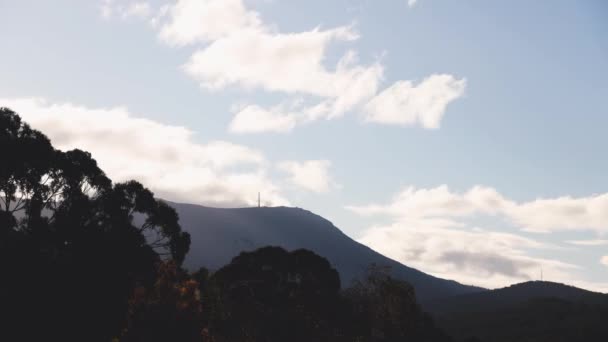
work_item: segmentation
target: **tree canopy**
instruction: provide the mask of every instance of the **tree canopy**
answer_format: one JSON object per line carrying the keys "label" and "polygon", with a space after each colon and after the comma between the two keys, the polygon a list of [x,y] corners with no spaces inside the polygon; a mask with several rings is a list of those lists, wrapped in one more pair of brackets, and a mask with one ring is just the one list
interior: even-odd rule
{"label": "tree canopy", "polygon": [[[89,153],[79,150],[62,151],[55,149],[45,135],[32,128],[10,109],[0,107],[0,238],[0,263],[6,275],[0,285],[3,317],[9,317],[13,324],[6,325],[22,334],[42,334],[49,340],[108,340],[119,333],[129,297],[136,284],[151,285],[156,277],[156,265],[160,260],[173,259],[178,265],[182,262],[189,248],[189,235],[181,230],[175,210],[163,202],[156,199],[150,191],[136,181],[113,184]],[[26,329],[34,325],[41,329]]]}

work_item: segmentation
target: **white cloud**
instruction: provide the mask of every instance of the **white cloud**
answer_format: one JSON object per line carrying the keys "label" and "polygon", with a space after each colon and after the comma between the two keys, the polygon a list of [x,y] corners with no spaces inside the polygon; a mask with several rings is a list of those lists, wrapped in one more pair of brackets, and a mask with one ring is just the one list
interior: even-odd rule
{"label": "white cloud", "polygon": [[329,169],[331,166],[331,162],[327,160],[311,160],[302,162],[292,161],[285,161],[278,164],[278,168],[288,174],[290,182],[296,186],[311,191],[319,193],[329,191],[334,184],[329,173]]}
{"label": "white cloud", "polygon": [[436,74],[428,77],[414,87],[412,81],[399,81],[381,92],[366,104],[364,108],[366,121],[385,124],[406,125],[420,124],[423,128],[434,129],[439,128],[447,106],[451,102],[464,94],[466,79],[457,80],[454,76],[445,74]]}
{"label": "white cloud", "polygon": [[239,109],[230,124],[229,131],[235,133],[249,133],[272,132],[278,132],[283,133],[291,131],[295,127],[298,117],[298,113],[287,113],[283,110],[283,106],[277,106],[268,110],[256,105],[248,105]]}
{"label": "white cloud", "polygon": [[166,22],[160,26],[159,37],[171,45],[181,45],[205,42],[209,43],[195,52],[183,67],[187,74],[198,80],[203,88],[218,90],[230,86],[246,88],[260,88],[267,91],[292,94],[299,93],[335,100],[335,108],[329,115],[335,114],[352,105],[374,95],[382,75],[382,67],[377,63],[367,66],[357,64],[356,54],[350,50],[341,58],[334,70],[327,69],[323,64],[328,47],[332,42],[357,40],[359,36],[351,26],[341,26],[325,30],[317,28],[309,31],[290,33],[281,33],[261,22],[259,13],[246,9],[242,0],[180,0],[166,8]]}
{"label": "white cloud", "polygon": [[516,224],[521,225],[528,231],[539,232],[549,232],[559,230],[595,230],[599,232],[608,232],[608,194],[600,194],[586,197],[575,198],[567,196],[551,199],[538,199],[534,201],[520,204],[513,209],[508,214]]}
{"label": "white cloud", "polygon": [[410,8],[416,5],[417,1],[418,0],[407,0],[408,7],[410,7]]}
{"label": "white cloud", "polygon": [[171,45],[181,46],[194,43],[212,41],[226,36],[243,29],[250,29],[257,30],[263,28],[257,12],[247,10],[241,0],[179,0],[161,8],[160,17],[165,17],[166,21],[160,26],[159,37],[165,42]]}
{"label": "white cloud", "polygon": [[280,189],[267,175],[269,163],[260,151],[225,141],[213,141],[206,143],[199,143],[195,141],[193,132],[183,127],[167,125],[154,121],[136,117],[125,108],[89,108],[68,103],[52,103],[43,99],[29,98],[0,99],[0,105],[13,109],[27,122],[47,135],[56,147],[64,150],[78,148],[91,152],[102,168],[116,182],[135,178],[150,188],[159,196],[169,200],[182,201],[219,206],[239,206],[255,204],[257,192],[264,188],[266,205],[283,205],[288,203],[281,193]]}
{"label": "white cloud", "polygon": [[247,89],[261,89],[265,91],[312,96],[318,99],[316,104],[303,105],[296,112],[285,112],[283,103],[266,109],[252,104],[237,113],[229,129],[236,133],[283,132],[289,131],[299,124],[321,119],[338,117],[370,98],[376,93],[383,74],[383,68],[378,62],[367,65],[359,65],[355,51],[346,52],[332,70],[324,65],[329,45],[337,41],[352,41],[359,38],[352,26],[341,26],[324,30],[317,28],[305,32],[282,33],[262,23],[259,15],[256,11],[247,10],[241,0],[220,1],[216,0],[204,1],[181,0],[165,9],[166,22],[160,26],[159,37],[170,45],[183,45],[204,42],[209,43],[198,49],[183,67],[184,71],[199,82],[202,87],[209,90],[219,90],[231,86]]}
{"label": "white cloud", "polygon": [[[261,89],[270,92],[312,96],[320,99],[317,104],[303,105],[295,112],[282,111],[283,104],[267,108],[251,105],[250,110],[255,109],[257,123],[253,129],[247,129],[241,125],[242,129],[232,131],[243,133],[270,131],[290,131],[295,125],[324,118],[329,119],[338,117],[370,98],[376,93],[383,74],[383,67],[378,63],[367,65],[358,65],[356,53],[349,50],[338,62],[334,70],[329,70],[323,64],[329,44],[334,41],[347,41],[357,39],[358,35],[349,25],[326,30],[317,29],[296,33],[276,33],[262,29],[247,29],[216,40],[195,52],[184,66],[186,73],[198,80],[203,88],[214,90],[222,89],[229,86],[235,86],[245,89]],[[243,121],[238,116],[244,113],[238,113],[235,122]],[[280,128],[277,128],[277,122],[281,122]]]}
{"label": "white cloud", "polygon": [[344,93],[352,97],[372,96],[375,92],[382,73],[382,68],[376,64],[369,66],[357,65],[354,53],[348,53],[339,61],[334,71],[326,69],[322,63],[328,46],[333,41],[346,41],[356,39],[357,35],[350,26],[345,26],[327,30],[314,29],[310,31],[295,33],[273,33],[262,30],[243,30],[215,41],[194,53],[184,67],[185,71],[194,78],[200,81],[202,87],[210,89],[221,89],[234,84],[243,88],[261,88],[267,91],[289,93],[302,93],[328,98],[339,98]]}
{"label": "white cloud", "polygon": [[[414,87],[411,81],[400,81],[378,94],[379,88],[384,76],[384,67],[378,60],[368,64],[361,64],[354,49],[346,51],[334,66],[326,66],[329,46],[337,42],[352,42],[360,37],[352,25],[323,29],[319,28],[298,32],[281,32],[275,27],[263,22],[258,12],[247,8],[242,0],[177,0],[160,6],[150,20],[151,26],[157,30],[159,39],[171,46],[195,45],[197,49],[182,67],[183,71],[198,82],[206,91],[217,91],[228,87],[277,93],[307,99],[297,110],[283,111],[288,100],[267,108],[252,103],[237,113],[228,130],[235,133],[287,132],[296,126],[318,120],[338,118],[351,111],[365,110],[367,121],[404,125],[420,124],[423,128],[438,128],[448,103],[461,96],[464,90],[465,79],[458,80],[450,75],[433,75]],[[104,17],[109,17],[113,12],[134,13],[149,17],[150,6],[142,2],[135,7],[113,5],[113,0],[103,0],[101,11]],[[415,0],[407,3],[412,6]]]}
{"label": "white cloud", "polygon": [[593,230],[599,232],[608,232],[608,194],[593,195],[586,197],[575,198],[567,196],[550,199],[537,199],[533,201],[518,203],[503,196],[496,189],[480,186],[476,186],[461,194],[450,191],[445,184],[431,189],[418,189],[411,187],[406,188],[396,195],[391,203],[381,205],[375,204],[364,206],[351,206],[347,208],[363,215],[383,214],[392,216],[409,218],[470,216],[474,214],[500,215],[511,221],[515,225],[526,231],[541,233],[566,230]]}
{"label": "white cloud", "polygon": [[607,256],[603,256],[600,261],[603,265],[608,266],[608,254]]}
{"label": "white cloud", "polygon": [[[198,49],[182,67],[185,72],[200,83],[202,88],[216,91],[230,86],[246,89],[261,89],[268,92],[277,92],[289,95],[303,95],[315,97],[316,104],[302,105],[298,112],[285,112],[283,103],[266,109],[254,104],[245,107],[246,111],[238,113],[229,129],[236,133],[281,132],[291,131],[295,125],[323,118],[336,118],[370,98],[376,93],[383,74],[383,68],[378,62],[361,66],[354,51],[347,51],[331,70],[324,65],[329,45],[338,41],[353,41],[359,37],[352,26],[341,26],[323,30],[319,28],[301,32],[283,33],[262,23],[258,12],[247,10],[241,0],[195,2],[182,0],[171,6],[167,12],[168,23],[161,25],[160,37],[171,45],[182,45],[205,41],[209,43]],[[252,128],[244,126],[255,118]]]}
{"label": "white cloud", "polygon": [[[383,254],[437,276],[477,285],[491,287],[504,286],[513,283],[537,278],[541,265],[550,280],[573,284],[604,291],[608,288],[607,284],[585,282],[574,265],[556,260],[531,256],[530,250],[563,249],[514,234],[500,233],[478,227],[472,223],[482,215],[489,215],[504,219],[516,229],[535,232],[570,230],[595,231],[599,234],[608,232],[608,216],[603,208],[608,204],[608,195],[595,195],[577,198],[567,197],[520,202],[509,199],[490,187],[476,186],[462,193],[452,192],[445,184],[431,189],[404,188],[386,204],[373,204],[362,206],[350,206],[346,208],[362,216],[385,216],[392,219],[392,223],[373,226],[362,233],[360,241]],[[569,243],[588,246],[602,244],[606,240],[574,240]]]}
{"label": "white cloud", "polygon": [[594,240],[572,240],[566,241],[567,243],[582,246],[601,246],[608,245],[608,240],[596,239],[592,239]]}

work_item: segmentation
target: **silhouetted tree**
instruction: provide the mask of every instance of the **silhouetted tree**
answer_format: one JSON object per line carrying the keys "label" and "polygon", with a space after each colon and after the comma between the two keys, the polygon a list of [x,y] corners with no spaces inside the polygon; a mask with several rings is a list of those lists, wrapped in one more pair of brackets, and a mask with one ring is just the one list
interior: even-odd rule
{"label": "silhouetted tree", "polygon": [[337,312],[339,297],[340,281],[337,271],[331,267],[327,260],[309,251],[299,250],[290,253],[279,247],[266,247],[253,252],[243,253],[233,259],[231,263],[214,274],[211,280],[218,289],[220,309],[216,310],[218,316],[211,319],[211,333],[220,341],[332,341],[335,325],[333,320]]}
{"label": "silhouetted tree", "polygon": [[8,318],[2,334],[20,336],[23,341],[36,340],[42,335],[47,340],[107,341],[118,334],[123,325],[129,296],[137,285],[152,286],[156,277],[155,264],[164,259],[172,259],[181,264],[189,247],[189,235],[181,230],[176,212],[166,204],[155,199],[150,191],[135,181],[113,185],[89,153],[78,150],[63,152],[54,149],[46,136],[30,128],[14,111],[0,107],[0,229],[0,266],[5,275],[0,283],[1,315]]}

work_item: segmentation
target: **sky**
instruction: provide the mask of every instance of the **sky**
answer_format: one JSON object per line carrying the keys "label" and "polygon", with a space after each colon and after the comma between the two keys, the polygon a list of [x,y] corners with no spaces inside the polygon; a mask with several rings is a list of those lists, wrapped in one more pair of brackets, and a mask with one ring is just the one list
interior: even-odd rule
{"label": "sky", "polygon": [[120,0],[58,1],[0,0],[0,105],[16,110],[26,121],[49,136],[56,147],[63,149],[81,148],[90,151],[113,180],[139,179],[160,197],[169,200],[223,207],[255,206],[259,191],[264,205],[301,207],[326,217],[349,236],[398,261],[437,276],[492,289],[541,277],[598,291],[608,292],[608,164],[605,151],[608,141],[608,5],[605,1],[359,0],[158,0],[142,1]]}

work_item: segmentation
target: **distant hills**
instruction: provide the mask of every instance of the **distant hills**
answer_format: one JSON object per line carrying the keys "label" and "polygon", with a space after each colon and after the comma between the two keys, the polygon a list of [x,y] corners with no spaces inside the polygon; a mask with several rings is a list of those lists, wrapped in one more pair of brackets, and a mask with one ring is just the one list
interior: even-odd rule
{"label": "distant hills", "polygon": [[230,209],[214,208],[188,204],[170,203],[178,212],[183,229],[191,234],[192,243],[184,265],[192,271],[202,267],[216,269],[230,262],[233,257],[244,251],[249,251],[265,246],[280,246],[288,250],[303,248],[311,250],[328,259],[340,274],[343,286],[347,285],[356,277],[362,274],[371,263],[390,267],[392,276],[410,282],[415,288],[419,302],[423,304],[437,298],[485,291],[478,287],[464,285],[454,281],[442,279],[429,275],[388,258],[355,241],[343,233],[329,221],[308,211],[299,208],[277,207],[245,208]]}
{"label": "distant hills", "polygon": [[535,281],[513,285],[505,288],[477,293],[455,296],[434,301],[427,306],[433,313],[437,323],[445,332],[459,340],[475,337],[469,341],[478,341],[509,342],[514,341],[563,342],[581,341],[590,342],[608,341],[608,295],[589,291],[558,283]]}
{"label": "distant hills", "polygon": [[494,290],[442,298],[432,301],[432,312],[438,314],[484,312],[494,311],[511,308],[539,298],[552,298],[577,303],[608,306],[608,295],[590,291],[559,283],[543,281],[529,281]]}

